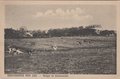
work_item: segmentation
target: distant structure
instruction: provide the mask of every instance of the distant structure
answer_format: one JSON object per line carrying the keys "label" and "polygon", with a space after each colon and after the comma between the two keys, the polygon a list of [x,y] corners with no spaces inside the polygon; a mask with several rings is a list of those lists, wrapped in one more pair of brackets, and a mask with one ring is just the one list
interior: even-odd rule
{"label": "distant structure", "polygon": [[33,34],[29,32],[25,32],[24,37],[33,37]]}
{"label": "distant structure", "polygon": [[98,34],[99,35],[100,34],[100,30],[95,29],[97,30],[95,31],[97,35]]}

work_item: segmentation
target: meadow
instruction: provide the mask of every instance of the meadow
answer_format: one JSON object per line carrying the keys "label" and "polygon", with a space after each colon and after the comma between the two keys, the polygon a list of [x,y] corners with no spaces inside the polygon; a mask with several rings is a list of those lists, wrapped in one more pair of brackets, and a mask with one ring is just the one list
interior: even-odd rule
{"label": "meadow", "polygon": [[[73,37],[60,37],[42,38],[33,38],[15,39],[5,39],[5,57],[4,55],[5,61],[5,73],[8,74],[51,74],[115,74],[116,72],[116,37],[112,37],[94,36],[87,36],[83,37],[75,36]],[[6,52],[8,46],[11,46],[19,48],[20,50],[24,52],[24,54],[16,55],[15,56],[11,55]],[[26,51],[30,50],[32,51],[32,55],[28,55]],[[56,46],[57,46],[57,50],[55,50],[51,47]]]}

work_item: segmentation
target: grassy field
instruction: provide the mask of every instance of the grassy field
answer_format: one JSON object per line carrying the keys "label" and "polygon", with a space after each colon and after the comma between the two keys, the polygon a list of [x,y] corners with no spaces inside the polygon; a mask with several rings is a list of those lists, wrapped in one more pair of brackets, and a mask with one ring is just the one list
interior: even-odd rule
{"label": "grassy field", "polygon": [[[28,73],[32,74],[36,73],[37,74],[69,74],[67,73],[74,74],[115,74],[116,72],[116,38],[114,37],[110,37],[94,36],[91,36],[87,37],[60,37],[44,38],[40,38],[32,39],[34,38],[28,39],[5,39],[5,51],[7,51],[7,46],[11,46],[16,47],[24,51],[24,54],[20,55],[12,56],[5,52],[5,73],[8,74],[17,74],[15,73],[24,74]],[[32,50],[32,55],[28,55],[27,52],[27,50]],[[53,46],[55,45],[57,46],[57,50],[53,50],[52,46]]]}

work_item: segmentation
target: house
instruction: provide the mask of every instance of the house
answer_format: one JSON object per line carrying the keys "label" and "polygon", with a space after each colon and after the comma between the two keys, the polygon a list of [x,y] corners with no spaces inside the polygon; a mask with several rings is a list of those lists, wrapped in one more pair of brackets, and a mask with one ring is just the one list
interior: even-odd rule
{"label": "house", "polygon": [[33,37],[33,34],[29,32],[26,32],[24,35],[24,37]]}

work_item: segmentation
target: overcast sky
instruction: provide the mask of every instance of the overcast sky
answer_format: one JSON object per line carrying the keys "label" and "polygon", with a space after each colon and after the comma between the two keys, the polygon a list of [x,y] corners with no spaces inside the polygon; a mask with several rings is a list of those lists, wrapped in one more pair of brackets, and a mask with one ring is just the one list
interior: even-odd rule
{"label": "overcast sky", "polygon": [[103,26],[103,29],[116,29],[116,7],[111,5],[7,5],[5,9],[6,23],[6,27],[19,28],[22,26],[26,26],[27,29],[32,30],[39,30],[37,29],[43,30],[47,30],[51,28],[62,28],[77,27],[83,25],[83,26],[95,24],[99,24]]}

